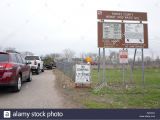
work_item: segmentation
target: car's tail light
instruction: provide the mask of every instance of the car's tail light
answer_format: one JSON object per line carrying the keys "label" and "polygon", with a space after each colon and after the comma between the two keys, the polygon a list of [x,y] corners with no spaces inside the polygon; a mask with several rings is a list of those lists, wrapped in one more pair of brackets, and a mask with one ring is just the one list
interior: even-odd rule
{"label": "car's tail light", "polygon": [[7,65],[6,63],[5,70],[12,70],[14,66],[13,64],[8,63]]}
{"label": "car's tail light", "polygon": [[34,65],[37,65],[36,59],[34,62]]}

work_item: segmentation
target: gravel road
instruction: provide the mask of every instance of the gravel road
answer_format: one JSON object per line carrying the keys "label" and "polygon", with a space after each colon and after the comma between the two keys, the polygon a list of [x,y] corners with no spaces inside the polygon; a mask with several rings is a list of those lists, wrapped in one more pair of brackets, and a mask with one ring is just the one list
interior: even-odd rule
{"label": "gravel road", "polygon": [[56,84],[55,77],[51,70],[45,70],[45,72],[38,75],[32,75],[32,81],[30,82],[24,82],[24,83],[20,92],[14,93],[15,92],[11,92],[7,89],[0,89],[0,108],[54,108],[76,108],[77,106],[70,101],[66,99],[65,98],[58,90],[56,87]]}

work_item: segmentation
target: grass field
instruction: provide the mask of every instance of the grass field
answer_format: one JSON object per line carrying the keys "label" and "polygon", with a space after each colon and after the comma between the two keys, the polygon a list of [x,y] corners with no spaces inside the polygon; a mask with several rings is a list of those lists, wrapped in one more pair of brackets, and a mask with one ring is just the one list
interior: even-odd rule
{"label": "grass field", "polygon": [[[120,69],[110,69],[106,70],[106,82],[108,86],[101,89],[97,89],[95,92],[95,89],[91,90],[91,100],[89,97],[83,104],[89,108],[160,108],[160,69],[151,68],[145,69],[145,86],[143,86],[142,81],[142,73],[141,69],[134,69],[133,74],[131,74],[131,70],[125,69],[125,78],[123,81],[123,77],[122,70]],[[95,87],[97,83],[101,83],[98,80],[98,73],[96,69],[92,70],[92,85]],[[100,75],[102,76],[102,71],[100,71]],[[99,78],[102,79],[102,78],[103,77]],[[133,77],[130,76],[132,75]],[[92,99],[95,98],[97,99]]]}

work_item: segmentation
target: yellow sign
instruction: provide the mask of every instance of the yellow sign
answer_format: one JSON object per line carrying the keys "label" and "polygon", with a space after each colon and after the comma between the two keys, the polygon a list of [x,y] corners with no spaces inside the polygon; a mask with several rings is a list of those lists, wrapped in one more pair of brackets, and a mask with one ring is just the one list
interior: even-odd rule
{"label": "yellow sign", "polygon": [[90,57],[86,57],[85,60],[87,63],[91,63],[92,62],[92,58]]}

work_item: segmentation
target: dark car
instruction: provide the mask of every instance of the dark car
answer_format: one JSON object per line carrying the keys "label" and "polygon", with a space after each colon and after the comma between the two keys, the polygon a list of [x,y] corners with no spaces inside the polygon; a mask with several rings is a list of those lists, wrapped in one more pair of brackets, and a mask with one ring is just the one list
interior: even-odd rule
{"label": "dark car", "polygon": [[52,69],[52,64],[46,64],[44,65],[46,69]]}
{"label": "dark car", "polygon": [[96,62],[91,62],[91,65],[98,65],[98,63]]}
{"label": "dark car", "polygon": [[51,62],[49,63],[45,63],[44,65],[46,69],[51,69],[56,68],[56,63],[55,62]]}
{"label": "dark car", "polygon": [[32,74],[30,67],[31,66],[27,65],[31,63],[25,61],[23,57],[18,53],[12,53],[4,52],[0,52],[0,86],[12,86],[12,87],[14,91],[19,91],[21,90],[22,82],[24,81],[28,81],[28,82],[32,80],[31,76]]}

